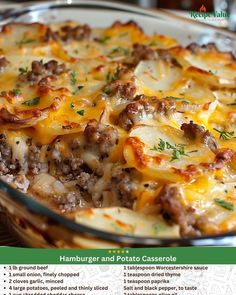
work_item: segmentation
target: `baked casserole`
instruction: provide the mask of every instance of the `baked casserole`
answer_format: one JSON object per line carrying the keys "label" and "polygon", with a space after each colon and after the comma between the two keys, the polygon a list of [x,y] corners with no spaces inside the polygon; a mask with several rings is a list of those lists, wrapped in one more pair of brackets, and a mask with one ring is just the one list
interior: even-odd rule
{"label": "baked casserole", "polygon": [[236,59],[231,53],[218,51],[214,44],[181,46],[176,40],[165,35],[148,35],[133,21],[122,23],[117,21],[107,28],[92,28],[88,25],[69,21],[50,25],[35,23],[30,24],[12,23],[3,26],[0,36],[0,174],[2,179],[17,189],[39,200],[55,210],[81,223],[107,231],[131,235],[162,237],[191,237],[228,232],[236,229]]}

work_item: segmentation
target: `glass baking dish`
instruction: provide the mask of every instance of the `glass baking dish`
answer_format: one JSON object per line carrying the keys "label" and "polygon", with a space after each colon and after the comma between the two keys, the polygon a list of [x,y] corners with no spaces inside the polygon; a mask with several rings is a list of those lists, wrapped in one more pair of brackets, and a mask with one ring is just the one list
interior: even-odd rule
{"label": "glass baking dish", "polygon": [[[0,180],[0,204],[5,214],[7,224],[17,235],[26,246],[41,248],[105,248],[128,247],[186,246],[187,245],[195,246],[212,245],[236,245],[236,232],[230,232],[226,234],[193,238],[170,239],[147,237],[143,237],[115,234],[99,230],[76,223],[72,220],[58,214],[39,202],[16,190]],[[67,19],[78,20],[83,23],[87,23],[92,26],[108,26],[116,20],[127,21],[131,19],[135,21],[149,34],[156,32],[169,35],[175,37],[181,44],[186,45],[191,42],[195,42],[202,44],[214,41],[220,49],[233,51],[236,47],[236,42],[235,35],[222,29],[216,29],[208,25],[199,24],[194,21],[175,16],[164,11],[145,10],[134,6],[102,1],[61,1],[37,3],[32,5],[23,4],[15,10],[8,10],[2,11],[0,26],[10,21],[23,22],[42,22],[46,23],[67,20]]]}

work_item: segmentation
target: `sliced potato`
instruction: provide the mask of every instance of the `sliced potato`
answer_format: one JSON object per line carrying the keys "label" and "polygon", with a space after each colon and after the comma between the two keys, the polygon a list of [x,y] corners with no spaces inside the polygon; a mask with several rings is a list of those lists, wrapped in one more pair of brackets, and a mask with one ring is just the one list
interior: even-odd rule
{"label": "sliced potato", "polygon": [[125,208],[111,207],[113,208],[93,209],[83,210],[76,214],[75,218],[76,222],[101,230],[121,234],[133,235],[138,236],[147,236],[152,237],[165,238],[169,237],[176,238],[179,236],[179,227],[175,225],[171,226],[167,224],[164,220],[157,215],[152,216],[148,216]]}
{"label": "sliced potato", "polygon": [[[165,179],[169,181],[183,181],[184,178],[178,170],[188,169],[189,165],[195,165],[196,167],[201,163],[209,163],[213,162],[215,158],[215,154],[204,145],[203,144],[193,145],[184,138],[182,131],[168,126],[161,126],[157,127],[144,125],[140,125],[133,128],[130,133],[129,137],[126,141],[124,149],[124,156],[129,166],[134,167],[140,171],[151,176],[152,177],[158,179]],[[197,174],[190,177],[191,181],[201,170],[200,168]]]}

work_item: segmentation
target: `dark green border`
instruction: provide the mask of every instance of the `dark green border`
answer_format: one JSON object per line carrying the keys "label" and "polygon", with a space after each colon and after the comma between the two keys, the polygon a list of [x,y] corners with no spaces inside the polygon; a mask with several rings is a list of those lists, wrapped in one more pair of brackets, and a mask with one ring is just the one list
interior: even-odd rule
{"label": "dark green border", "polygon": [[[136,249],[128,248],[124,249],[84,250],[51,249],[32,249],[24,248],[2,247],[0,249],[0,264],[10,265],[15,264],[92,264],[169,264],[236,264],[236,247],[189,247],[167,248],[144,248]],[[60,257],[71,257],[75,258],[75,261],[60,261]]]}

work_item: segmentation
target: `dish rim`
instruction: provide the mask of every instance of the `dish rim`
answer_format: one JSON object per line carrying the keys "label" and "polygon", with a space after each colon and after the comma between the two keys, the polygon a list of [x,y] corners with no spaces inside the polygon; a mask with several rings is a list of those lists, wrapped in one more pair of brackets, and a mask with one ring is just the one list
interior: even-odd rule
{"label": "dish rim", "polygon": [[[71,219],[57,213],[41,203],[25,194],[13,188],[8,184],[1,180],[0,181],[0,189],[4,191],[6,196],[15,202],[26,207],[26,209],[30,211],[30,213],[34,213],[45,216],[50,219],[59,224],[77,233],[88,234],[99,239],[108,241],[117,242],[128,244],[148,246],[174,245],[177,244],[200,246],[212,245],[213,240],[216,240],[236,238],[236,231],[231,231],[223,234],[207,235],[193,238],[189,237],[183,238],[159,238],[144,236],[132,236],[124,234],[118,234],[107,231],[105,231],[81,224],[82,223],[77,223]],[[222,241],[216,245],[224,245],[226,241]]]}
{"label": "dish rim", "polygon": [[48,0],[43,2],[39,1],[25,2],[24,1],[17,5],[17,9],[13,9],[13,5],[9,5],[9,9],[7,4],[2,11],[3,16],[0,20],[0,26],[7,22],[12,18],[14,18],[23,14],[28,13],[39,10],[46,10],[58,8],[79,8],[94,9],[92,8],[100,9],[117,10],[123,12],[135,13],[141,15],[150,17],[155,18],[159,17],[160,19],[169,20],[169,19],[181,22],[186,24],[186,23],[199,28],[207,28],[213,32],[219,33],[231,38],[236,41],[236,35],[235,33],[224,28],[211,25],[207,23],[203,23],[196,20],[184,17],[180,15],[175,14],[168,10],[159,8],[155,9],[147,8],[140,7],[134,4],[125,4],[115,0],[111,2],[108,0],[60,0],[52,1]]}
{"label": "dish rim", "polygon": [[[25,206],[26,210],[36,214],[45,216],[51,220],[79,234],[86,234],[102,240],[128,244],[139,246],[153,246],[176,245],[190,245],[194,246],[225,245],[231,244],[234,239],[236,244],[236,230],[220,234],[208,235],[198,237],[174,238],[163,238],[143,236],[134,236],[123,234],[119,234],[94,228],[74,221],[57,213],[45,205],[23,193],[13,188],[4,181],[0,180],[0,190],[2,190],[8,198],[15,202]],[[230,38],[236,39],[234,34],[221,28],[216,28],[206,24],[198,23],[196,21],[183,18],[183,17],[172,14],[163,10],[150,11],[150,10],[131,5],[116,2],[100,1],[92,0],[88,1],[80,0],[61,0],[59,1],[48,1],[44,3],[36,2],[29,4],[24,3],[20,4],[22,8],[15,10],[8,11],[0,21],[0,26],[10,22],[21,15],[40,10],[46,10],[58,8],[72,8],[70,7],[92,9],[96,8],[101,10],[103,9],[118,10],[121,12],[127,12],[140,15],[148,16],[154,18],[158,17],[165,20],[172,19],[193,25],[199,27],[208,27],[213,31],[224,35]]]}

